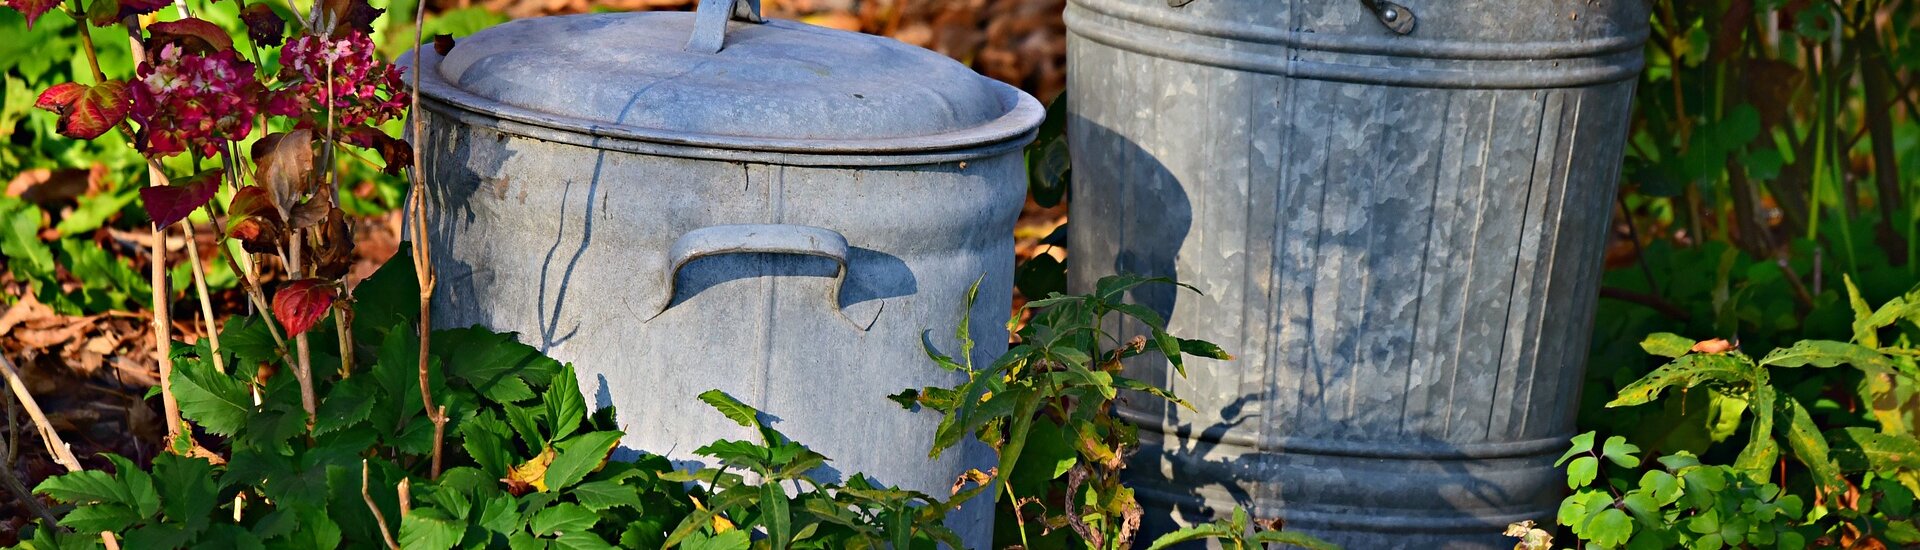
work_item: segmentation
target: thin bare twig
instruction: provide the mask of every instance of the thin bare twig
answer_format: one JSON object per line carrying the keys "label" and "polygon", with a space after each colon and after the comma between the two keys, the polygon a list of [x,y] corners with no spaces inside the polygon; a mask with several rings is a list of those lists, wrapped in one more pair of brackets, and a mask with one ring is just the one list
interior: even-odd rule
{"label": "thin bare twig", "polygon": [[[311,358],[307,334],[302,332],[294,335],[295,350],[298,363],[294,365],[294,373],[300,387],[302,406],[307,415],[307,429],[311,432],[317,420],[317,402],[311,372]],[[302,248],[303,230],[296,229],[291,232],[291,250],[288,268],[291,277],[298,279],[305,276],[302,266]]]}
{"label": "thin bare twig", "polygon": [[[158,365],[163,407],[168,427],[168,440],[170,444],[185,424],[179,412],[177,400],[171,391],[170,375],[173,369],[170,354],[171,332],[168,302],[170,295],[168,291],[165,255],[166,234],[163,227],[150,224],[153,237],[150,277],[153,316],[154,346]],[[122,21],[128,33],[131,54],[135,67],[145,63],[147,59],[145,48],[139,39],[141,29],[136,19],[130,17]],[[158,187],[165,186],[167,180],[156,161],[148,157],[149,186]],[[105,77],[98,64],[91,40],[86,39],[85,44],[89,59],[98,81],[104,81]],[[123,121],[119,127],[130,136],[134,136]],[[83,27],[80,33],[83,38],[90,34]]]}
{"label": "thin bare twig", "polygon": [[411,74],[414,80],[410,90],[409,119],[414,146],[413,165],[409,173],[411,187],[409,195],[413,243],[411,259],[414,263],[420,294],[420,313],[418,321],[419,341],[418,369],[423,406],[435,428],[432,457],[431,479],[437,479],[441,471],[444,430],[447,419],[444,405],[435,410],[429,387],[431,316],[430,304],[437,278],[431,263],[430,247],[426,232],[424,172],[422,166],[425,134],[420,106],[420,58],[427,51],[422,47],[425,0],[418,0],[415,11],[415,52]]}
{"label": "thin bare twig", "polygon": [[226,372],[220,352],[219,330],[213,312],[206,281],[205,271],[198,256],[194,225],[189,219],[184,219],[179,223],[186,240],[186,249],[200,307],[202,318],[212,354],[212,362],[216,370],[222,373]]}
{"label": "thin bare twig", "polygon": [[[4,375],[13,393],[35,424],[52,457],[70,472],[78,472],[84,469],[70,448],[52,427],[49,421],[26,386],[15,366],[5,356],[0,356],[0,375]],[[119,544],[113,532],[100,532],[103,543],[109,550],[119,550]]]}
{"label": "thin bare twig", "polygon": [[36,498],[20,479],[14,470],[12,458],[13,452],[12,446],[4,441],[0,441],[0,454],[8,457],[4,464],[0,464],[0,481],[17,500],[24,505],[35,515],[41,518],[44,526],[66,532],[70,531],[63,526],[58,525],[59,518],[52,513],[40,500]]}
{"label": "thin bare twig", "polygon": [[404,478],[396,485],[397,498],[402,519],[409,515],[411,510],[410,503],[410,479]]}
{"label": "thin bare twig", "polygon": [[363,459],[362,481],[360,491],[364,501],[374,516],[384,541],[389,549],[398,550],[399,546],[396,541],[382,512],[370,495],[368,481],[369,468],[367,460]]}

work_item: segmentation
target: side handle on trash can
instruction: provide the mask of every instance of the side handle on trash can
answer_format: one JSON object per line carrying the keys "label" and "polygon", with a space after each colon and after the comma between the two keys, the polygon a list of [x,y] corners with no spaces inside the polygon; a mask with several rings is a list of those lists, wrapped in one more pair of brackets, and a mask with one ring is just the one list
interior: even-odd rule
{"label": "side handle on trash can", "polygon": [[834,231],[817,227],[781,224],[752,224],[712,226],[689,231],[676,240],[670,251],[668,267],[664,275],[664,293],[659,298],[649,321],[663,313],[671,305],[679,270],[694,259],[710,256],[739,253],[793,254],[826,258],[835,261],[836,271],[826,302],[839,316],[863,331],[868,330],[877,318],[879,307],[861,319],[852,318],[839,304],[839,295],[847,273],[849,246],[844,236]]}

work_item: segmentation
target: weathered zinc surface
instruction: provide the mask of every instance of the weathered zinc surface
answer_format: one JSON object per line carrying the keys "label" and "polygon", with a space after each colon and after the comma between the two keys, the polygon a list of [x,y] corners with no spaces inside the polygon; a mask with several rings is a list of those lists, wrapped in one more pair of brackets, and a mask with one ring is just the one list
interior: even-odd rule
{"label": "weathered zinc surface", "polygon": [[1407,0],[1406,5],[1354,0],[1168,0],[1070,0],[1069,7],[1069,137],[1074,165],[1070,281],[1084,291],[1101,275],[1122,271],[1173,276],[1206,294],[1158,292],[1134,296],[1169,314],[1172,333],[1219,342],[1236,360],[1188,365],[1190,379],[1178,379],[1160,361],[1129,364],[1139,377],[1166,382],[1200,409],[1197,414],[1141,398],[1120,412],[1146,428],[1130,474],[1148,511],[1150,531],[1225,514],[1236,504],[1354,548],[1510,547],[1501,526],[1526,518],[1550,524],[1563,486],[1552,464],[1571,434],[1614,192],[1648,13],[1640,0]]}
{"label": "weathered zinc surface", "polygon": [[[920,351],[923,329],[949,351],[968,287],[984,276],[973,318],[1003,318],[1010,313],[1013,223],[1026,188],[1020,148],[1031,139],[1042,112],[1036,100],[935,54],[886,39],[783,22],[731,23],[716,54],[717,35],[685,51],[696,14],[631,12],[519,20],[463,38],[447,56],[421,52],[427,135],[421,152],[431,183],[430,230],[439,277],[434,321],[441,326],[481,325],[520,332],[522,340],[575,367],[595,406],[617,406],[626,448],[701,462],[693,450],[716,439],[756,437],[696,400],[702,391],[719,388],[768,413],[774,427],[832,459],[823,475],[845,477],[859,471],[878,481],[944,497],[958,473],[991,465],[991,452],[979,445],[954,449],[937,461],[925,459],[939,417],[905,411],[885,397],[906,388],[956,382]],[[973,547],[988,544],[992,507],[984,500],[967,505],[949,524]],[[981,342],[1005,341],[1004,330],[989,322],[974,327]],[[973,360],[989,363],[996,353],[982,345]]]}

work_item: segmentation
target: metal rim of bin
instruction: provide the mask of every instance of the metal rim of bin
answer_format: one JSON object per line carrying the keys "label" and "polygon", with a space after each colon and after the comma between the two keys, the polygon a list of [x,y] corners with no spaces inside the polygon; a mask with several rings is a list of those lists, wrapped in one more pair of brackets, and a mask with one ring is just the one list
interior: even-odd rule
{"label": "metal rim of bin", "polygon": [[[1448,89],[1526,89],[1576,87],[1636,79],[1646,63],[1640,50],[1650,31],[1641,28],[1624,35],[1568,42],[1465,43],[1397,35],[1357,36],[1281,30],[1248,23],[1222,23],[1135,5],[1098,4],[1082,0],[1069,0],[1063,17],[1069,33],[1104,45],[1166,59],[1234,69],[1325,81]],[[1356,60],[1372,57],[1490,62],[1500,65],[1467,71],[1321,61],[1240,48],[1207,47],[1175,39],[1199,37],[1243,45],[1266,46],[1328,54],[1352,54]]]}
{"label": "metal rim of bin", "polygon": [[[1007,112],[986,124],[934,135],[862,140],[815,139],[776,139],[677,132],[587,121],[535,111],[472,94],[440,78],[437,68],[442,56],[424,47],[405,54],[395,63],[409,73],[413,68],[415,54],[419,56],[421,104],[434,114],[451,117],[465,125],[483,127],[515,135],[605,150],[674,157],[805,166],[897,166],[945,163],[993,156],[1019,149],[1034,138],[1045,111],[1037,100],[1002,82],[986,79]],[[781,25],[781,21],[771,20],[765,25]],[[405,81],[411,83],[414,75],[405,74]]]}

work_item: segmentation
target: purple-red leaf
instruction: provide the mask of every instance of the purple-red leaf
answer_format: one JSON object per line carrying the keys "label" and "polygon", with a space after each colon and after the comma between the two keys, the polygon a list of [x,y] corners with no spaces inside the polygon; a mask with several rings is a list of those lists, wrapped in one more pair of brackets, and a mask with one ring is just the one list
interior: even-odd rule
{"label": "purple-red leaf", "polygon": [[192,211],[208,203],[216,193],[223,171],[222,169],[213,169],[182,181],[175,181],[166,186],[140,188],[140,193],[143,205],[154,223],[161,227],[167,227],[190,215]]}
{"label": "purple-red leaf", "polygon": [[322,319],[335,299],[337,291],[332,282],[321,279],[310,278],[284,283],[273,297],[272,307],[274,315],[287,330],[289,336],[301,334],[310,329]]}
{"label": "purple-red leaf", "polygon": [[141,15],[154,12],[171,4],[171,0],[119,0],[121,17],[137,15]]}
{"label": "purple-red leaf", "polygon": [[266,3],[252,3],[242,10],[240,16],[247,28],[249,37],[256,45],[269,46],[278,46],[284,41],[285,20],[279,13],[268,7]]}
{"label": "purple-red leaf", "polygon": [[58,113],[76,101],[87,92],[88,86],[73,82],[68,82],[52,86],[41,94],[34,105],[37,108]]}
{"label": "purple-red leaf", "polygon": [[147,27],[151,37],[147,46],[150,51],[157,51],[166,44],[177,44],[188,54],[204,54],[232,49],[232,38],[221,27],[205,20],[194,18],[188,18],[174,21],[155,23]]}
{"label": "purple-red leaf", "polygon": [[110,80],[92,86],[70,83],[59,84],[44,92],[36,101],[36,107],[58,114],[57,129],[63,135],[77,139],[90,140],[103,134],[126,119],[132,108],[132,98],[126,82]]}
{"label": "purple-red leaf", "polygon": [[399,175],[402,169],[411,165],[413,161],[413,150],[406,141],[391,137],[379,128],[362,126],[342,133],[340,139],[344,143],[376,151],[385,161],[384,172],[390,175]]}
{"label": "purple-red leaf", "polygon": [[59,4],[59,0],[7,0],[6,5],[24,14],[27,26],[29,30],[37,19],[43,14]]}

